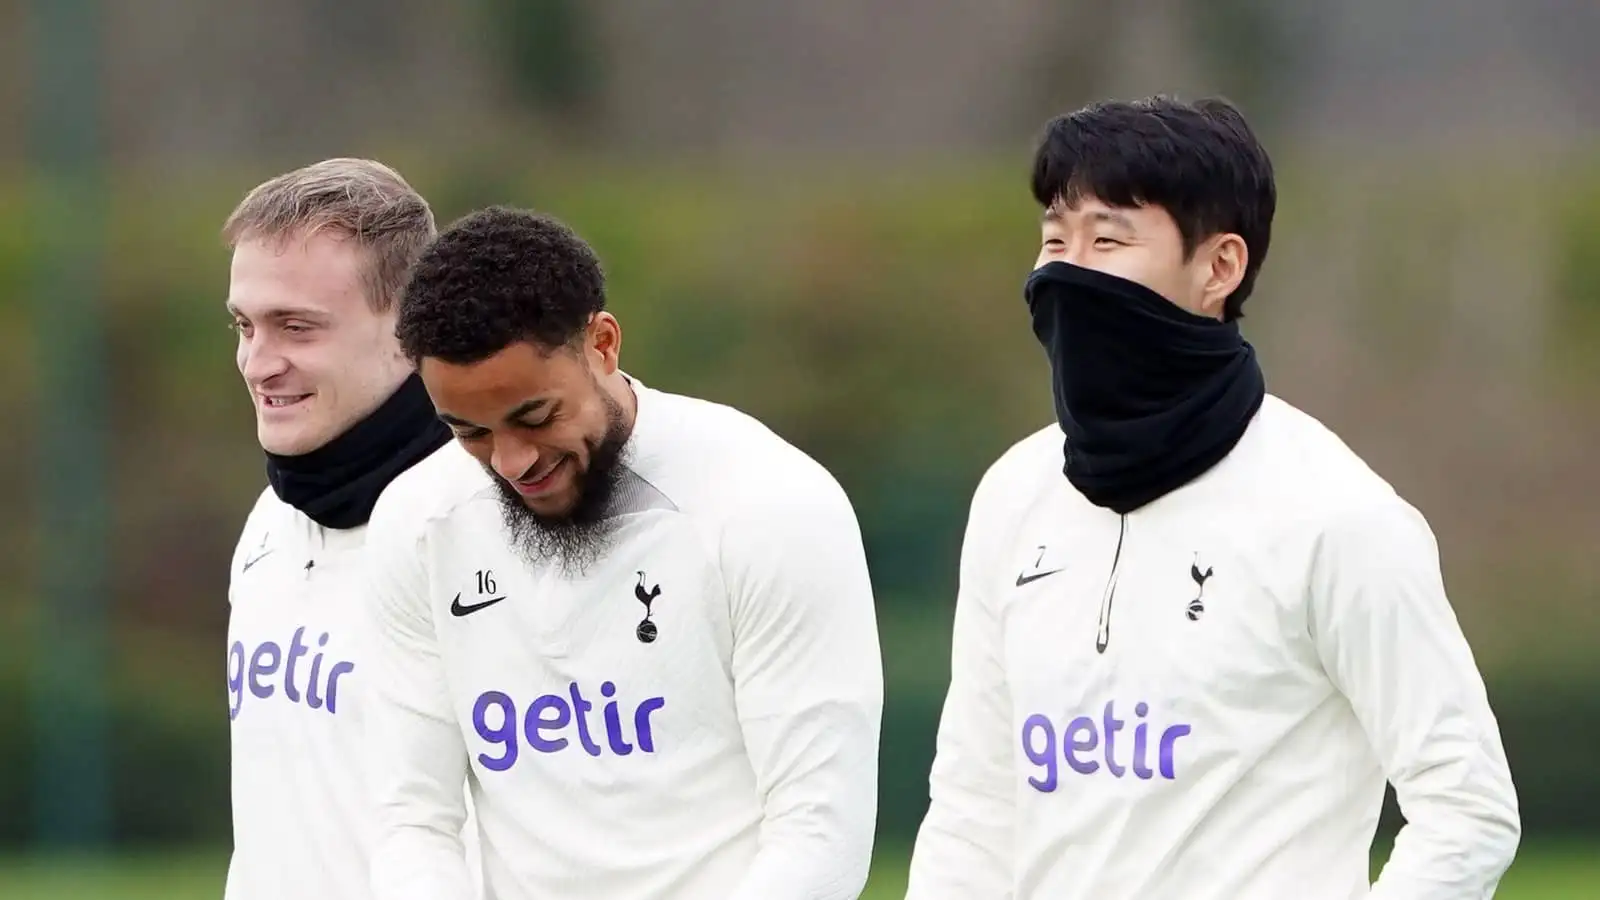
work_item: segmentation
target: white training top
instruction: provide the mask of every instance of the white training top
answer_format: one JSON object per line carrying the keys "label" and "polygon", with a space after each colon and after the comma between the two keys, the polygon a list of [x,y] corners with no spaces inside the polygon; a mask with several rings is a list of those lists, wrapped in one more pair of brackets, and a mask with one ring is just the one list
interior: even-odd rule
{"label": "white training top", "polygon": [[[1517,804],[1500,737],[1479,673],[1444,592],[1434,537],[1424,519],[1322,424],[1271,395],[1232,454],[1198,480],[1126,516],[1089,504],[1062,475],[1062,432],[1053,425],[1018,443],[991,468],[976,491],[962,553],[950,685],[939,730],[930,806],[915,848],[907,900],[1145,900],[1456,900],[1488,898],[1511,860],[1520,835]],[[1369,886],[1370,850],[1387,779],[1393,783],[1407,823],[1378,882]]]}
{"label": "white training top", "polygon": [[458,900],[467,896],[456,835],[462,816],[459,783],[467,772],[480,819],[486,887],[497,900],[648,898],[655,900],[847,900],[865,883],[874,837],[882,677],[872,592],[857,519],[843,490],[820,465],[746,415],[722,406],[633,385],[639,401],[613,542],[589,572],[571,580],[547,564],[532,565],[508,543],[496,486],[465,450],[446,450],[396,480],[372,517],[373,609],[381,621],[380,692],[367,757],[378,767],[384,814],[373,879],[377,900]]}
{"label": "white training top", "polygon": [[[377,817],[367,777],[362,718],[371,682],[365,642],[363,546],[367,528],[325,529],[278,498],[270,488],[261,494],[243,529],[231,566],[227,667],[234,849],[226,878],[225,900],[361,900],[370,896],[368,864]],[[472,877],[477,878],[476,841],[469,832]]]}

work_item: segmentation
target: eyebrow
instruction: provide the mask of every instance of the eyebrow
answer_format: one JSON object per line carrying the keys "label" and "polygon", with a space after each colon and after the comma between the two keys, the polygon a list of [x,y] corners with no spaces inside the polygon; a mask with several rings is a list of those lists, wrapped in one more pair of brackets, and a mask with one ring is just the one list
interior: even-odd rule
{"label": "eyebrow", "polygon": [[1098,210],[1089,214],[1091,221],[1102,222],[1131,231],[1136,230],[1132,220],[1125,215],[1114,211]]}
{"label": "eyebrow", "polygon": [[[1090,221],[1112,225],[1128,231],[1136,231],[1133,221],[1125,215],[1119,212],[1111,210],[1097,210],[1086,214]],[[1041,216],[1041,224],[1058,223],[1064,221],[1065,216],[1059,206],[1051,206],[1045,210]]]}
{"label": "eyebrow", "polygon": [[[513,422],[533,412],[538,411],[554,403],[550,398],[536,398],[522,402],[503,417],[504,421]],[[475,423],[465,420],[445,412],[438,412],[437,417],[448,425],[459,427],[480,427]]]}
{"label": "eyebrow", "polygon": [[[320,311],[303,307],[277,307],[266,310],[258,317],[262,320],[279,320],[291,318],[301,318],[321,321],[326,319],[326,314]],[[250,318],[232,300],[225,302],[225,309],[231,315],[243,318]]]}

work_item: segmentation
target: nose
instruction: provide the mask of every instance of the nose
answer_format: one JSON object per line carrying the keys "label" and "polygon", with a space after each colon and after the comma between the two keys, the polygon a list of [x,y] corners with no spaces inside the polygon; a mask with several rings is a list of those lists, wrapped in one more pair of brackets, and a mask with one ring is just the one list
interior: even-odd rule
{"label": "nose", "polygon": [[534,470],[540,461],[541,452],[536,445],[509,434],[502,433],[494,436],[491,454],[490,465],[501,477],[508,481],[515,481]]}
{"label": "nose", "polygon": [[258,334],[250,338],[241,337],[238,352],[238,361],[240,370],[247,383],[253,387],[259,387],[266,382],[287,372],[289,367],[287,358],[275,347],[271,341]]}

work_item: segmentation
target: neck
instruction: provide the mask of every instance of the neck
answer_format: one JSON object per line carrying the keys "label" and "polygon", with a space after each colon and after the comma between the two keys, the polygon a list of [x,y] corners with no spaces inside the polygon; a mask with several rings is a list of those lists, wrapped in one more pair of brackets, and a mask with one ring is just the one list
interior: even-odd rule
{"label": "neck", "polygon": [[1222,461],[1240,440],[1265,399],[1264,379],[1251,347],[1247,345],[1223,367],[1160,401],[1152,401],[1135,415],[1128,406],[1077,413],[1058,401],[1058,418],[1066,438],[1064,474],[1092,503],[1125,515],[1188,484]]}
{"label": "neck", "polygon": [[622,411],[622,419],[628,433],[632,432],[637,416],[638,399],[632,381],[619,369],[602,380],[601,386],[611,397],[615,403]]}

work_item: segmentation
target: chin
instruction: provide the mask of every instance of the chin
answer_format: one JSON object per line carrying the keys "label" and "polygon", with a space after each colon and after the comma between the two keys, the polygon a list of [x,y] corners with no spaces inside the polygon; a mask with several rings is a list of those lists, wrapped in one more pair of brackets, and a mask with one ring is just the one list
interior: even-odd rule
{"label": "chin", "polygon": [[331,437],[325,428],[307,424],[293,423],[258,423],[258,440],[263,450],[269,453],[280,456],[296,456],[309,453],[326,444]]}
{"label": "chin", "polygon": [[544,519],[561,519],[567,517],[573,510],[576,504],[571,497],[564,493],[558,500],[549,497],[535,498],[521,497],[523,505],[535,514]]}

